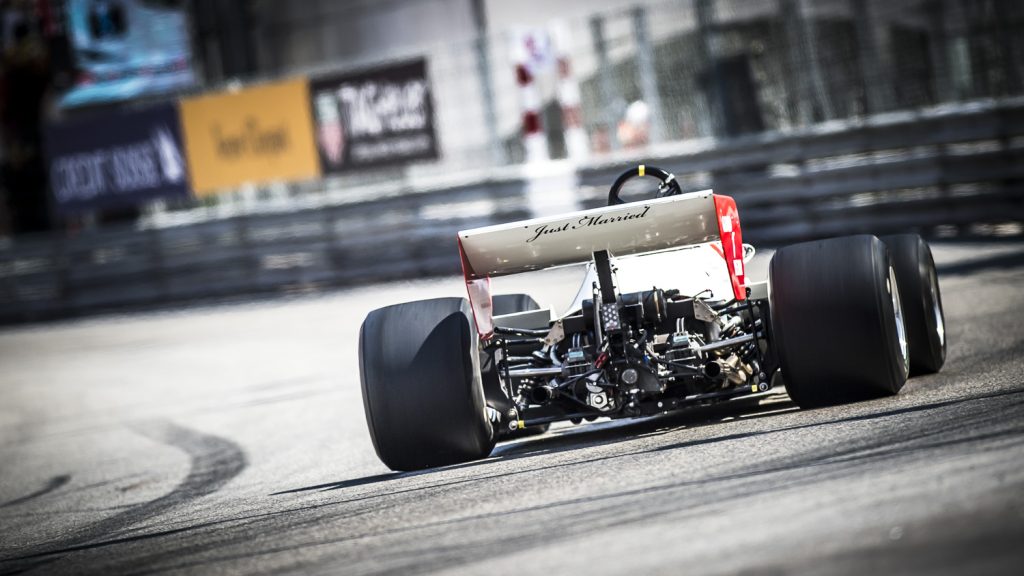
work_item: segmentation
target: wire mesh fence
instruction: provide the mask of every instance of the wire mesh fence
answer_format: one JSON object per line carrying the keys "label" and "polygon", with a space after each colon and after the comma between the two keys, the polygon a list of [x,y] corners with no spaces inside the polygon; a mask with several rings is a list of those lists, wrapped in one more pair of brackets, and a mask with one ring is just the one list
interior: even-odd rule
{"label": "wire mesh fence", "polygon": [[[445,40],[429,39],[386,52],[384,61],[424,55],[429,65],[441,159],[435,162],[363,172],[292,187],[306,192],[388,183],[417,183],[457,172],[520,163],[526,159],[522,136],[524,94],[516,76],[524,39],[558,38],[544,46],[531,46],[533,87],[540,100],[540,120],[551,158],[567,157],[565,107],[560,103],[558,65],[567,66],[580,94],[579,111],[591,159],[623,149],[697,138],[725,138],[767,131],[785,131],[818,123],[963,101],[1021,95],[1024,72],[1024,4],[1006,0],[677,0],[651,3],[555,22],[531,30],[503,28],[495,22],[489,35],[480,39],[470,26],[452,26],[454,32]],[[332,32],[330,20],[347,18],[344,11],[329,11],[257,29],[265,68],[279,74],[325,72],[378,62],[332,62],[340,40]]]}
{"label": "wire mesh fence", "polygon": [[1001,0],[679,0],[592,14],[532,30],[497,30],[482,38],[462,33],[446,41],[412,45],[372,60],[339,64],[323,61],[330,53],[319,21],[305,17],[274,38],[302,38],[309,45],[288,50],[268,40],[263,49],[279,54],[265,78],[297,74],[316,76],[415,57],[427,59],[441,159],[407,166],[362,170],[309,182],[251,187],[148,213],[141,223],[146,233],[114,227],[89,233],[18,239],[0,247],[0,322],[46,318],[112,308],[263,292],[302,291],[361,282],[458,272],[455,230],[534,216],[532,179],[515,165],[528,159],[523,134],[525,105],[534,105],[552,159],[569,157],[571,123],[583,129],[587,158],[576,158],[566,170],[581,186],[573,198],[582,208],[604,205],[609,180],[641,156],[678,174],[686,190],[710,186],[740,201],[749,238],[780,243],[830,235],[866,232],[969,230],[976,225],[1009,226],[1020,236],[1024,101],[1021,95],[1022,5]]}
{"label": "wire mesh fence", "polygon": [[[538,125],[548,157],[587,166],[622,153],[642,154],[664,144],[724,140],[754,134],[794,131],[822,123],[970,101],[1004,98],[1024,94],[1024,3],[1013,0],[696,0],[606,1],[597,4],[618,8],[515,27],[511,21],[494,21],[483,35],[463,0],[266,2],[253,1],[254,14],[247,15],[258,73],[249,78],[220,80],[204,88],[211,90],[298,75],[319,77],[418,57],[427,61],[439,153],[439,160],[334,174],[312,181],[245,186],[216,195],[144,207],[143,226],[180,225],[252,211],[289,211],[311,206],[340,204],[366,197],[422,191],[459,181],[486,180],[495,172],[530,161],[523,125]],[[405,9],[403,18],[377,18],[377,6]],[[584,155],[572,154],[574,135],[582,140]],[[527,67],[531,83],[524,87],[520,70]],[[352,52],[359,47],[357,60],[338,57]],[[526,116],[534,106],[537,118]]]}

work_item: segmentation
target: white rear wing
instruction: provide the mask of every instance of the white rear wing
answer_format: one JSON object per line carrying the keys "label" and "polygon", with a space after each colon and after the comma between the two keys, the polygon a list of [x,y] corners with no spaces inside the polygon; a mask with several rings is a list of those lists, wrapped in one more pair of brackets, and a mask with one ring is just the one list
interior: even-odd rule
{"label": "white rear wing", "polygon": [[467,279],[499,276],[588,261],[596,251],[607,250],[618,257],[703,243],[719,239],[719,231],[712,191],[705,191],[653,200],[599,208],[468,230],[459,232],[459,240],[468,265],[465,271]]}
{"label": "white rear wing", "polygon": [[607,250],[612,256],[625,256],[670,250],[721,240],[722,254],[732,282],[736,299],[745,298],[742,240],[736,205],[732,198],[715,194],[708,190],[645,201],[598,208],[462,231],[457,234],[463,269],[481,336],[488,337],[493,330],[490,311],[489,278],[590,261],[595,251]]}

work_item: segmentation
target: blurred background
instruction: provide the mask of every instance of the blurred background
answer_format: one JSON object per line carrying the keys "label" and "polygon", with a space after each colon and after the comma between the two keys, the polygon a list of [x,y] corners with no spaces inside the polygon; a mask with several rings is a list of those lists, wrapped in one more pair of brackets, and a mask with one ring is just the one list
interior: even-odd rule
{"label": "blurred background", "polygon": [[1024,234],[1024,3],[1012,0],[402,0],[0,0],[0,322],[32,321],[112,310],[307,292],[377,281],[459,273],[454,233],[460,229],[605,204],[608,185],[619,172],[639,162],[674,171],[688,191],[710,188],[738,199],[747,241],[772,245],[843,233],[916,231],[930,238],[1013,237]]}

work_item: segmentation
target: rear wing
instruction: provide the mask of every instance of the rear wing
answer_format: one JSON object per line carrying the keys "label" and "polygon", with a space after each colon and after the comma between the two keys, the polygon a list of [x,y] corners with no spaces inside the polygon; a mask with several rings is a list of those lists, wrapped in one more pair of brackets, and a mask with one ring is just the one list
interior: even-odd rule
{"label": "rear wing", "polygon": [[709,190],[651,200],[598,208],[462,231],[458,235],[461,262],[480,335],[486,339],[492,332],[489,278],[590,261],[594,252],[605,250],[616,257],[678,249],[698,244],[721,241],[724,263],[728,268],[735,298],[742,301],[745,297],[745,276],[740,225],[734,200]]}

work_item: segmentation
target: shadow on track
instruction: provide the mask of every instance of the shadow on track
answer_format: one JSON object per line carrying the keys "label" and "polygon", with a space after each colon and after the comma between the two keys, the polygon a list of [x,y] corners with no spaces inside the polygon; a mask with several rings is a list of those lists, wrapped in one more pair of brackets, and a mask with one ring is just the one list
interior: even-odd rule
{"label": "shadow on track", "polygon": [[387,482],[403,478],[428,475],[434,473],[480,466],[504,460],[514,460],[601,445],[609,445],[639,437],[668,433],[681,427],[692,428],[711,425],[732,419],[750,420],[799,409],[787,397],[779,395],[765,397],[741,399],[712,406],[692,408],[669,414],[631,420],[614,420],[563,429],[500,444],[495,448],[490,457],[480,461],[410,472],[394,472],[282,490],[269,494],[275,496],[316,491],[328,491]]}
{"label": "shadow on track", "polygon": [[279,491],[269,494],[272,496],[319,490],[324,491],[385,482],[406,476],[404,473],[396,472],[388,473],[342,481],[315,485],[311,486]]}
{"label": "shadow on track", "polygon": [[[528,549],[628,525],[646,525],[669,516],[677,519],[705,517],[724,504],[746,499],[757,500],[769,485],[774,491],[805,491],[807,487],[874,470],[891,468],[890,463],[915,452],[928,459],[939,450],[956,446],[961,453],[980,450],[984,441],[1019,442],[1024,429],[1021,425],[1024,391],[1018,388],[989,394],[974,395],[913,406],[878,404],[874,413],[776,427],[761,434],[884,418],[892,419],[861,435],[816,443],[794,451],[748,462],[737,461],[734,466],[707,474],[670,476],[653,483],[589,495],[571,495],[551,501],[523,504],[502,513],[525,522],[544,517],[544,530],[483,532],[465,544],[446,547],[443,556],[410,555],[406,562],[393,566],[395,572],[423,574],[509,549]],[[385,495],[390,501],[384,507],[395,508],[395,498],[417,503],[437,492],[471,483],[599,463],[611,463],[616,459],[687,447],[686,442],[670,447],[643,448],[625,453],[586,456],[576,461],[529,465],[522,469],[488,470],[484,464],[527,457],[537,452],[512,454],[464,465],[403,474],[380,475],[386,483],[391,478],[438,474],[417,485],[399,486],[381,493],[354,494],[261,514],[257,518],[225,520],[215,542],[198,536],[179,562],[163,567],[159,571],[180,571],[230,561],[282,553],[294,554],[304,547],[379,539],[474,529],[495,519],[492,511],[471,511],[456,517],[407,522],[351,533],[342,531],[329,537],[298,544],[291,542],[206,558],[201,555],[247,541],[254,521],[266,522],[273,515],[273,531],[294,530],[319,525],[348,509],[353,516],[376,513],[381,509],[371,502]],[[710,421],[710,414],[683,414],[581,432],[539,438],[519,443],[532,446],[571,442],[564,450],[581,448],[585,442],[600,445],[624,436],[633,437],[644,431],[658,432],[660,428],[698,416],[698,424]],[[472,474],[449,479],[438,473],[456,468],[472,468]],[[737,434],[705,439],[703,443],[728,442]],[[901,415],[913,418],[914,426],[897,425],[907,421]],[[362,509],[346,508],[362,501]],[[678,502],[679,506],[665,506],[665,501]]]}
{"label": "shadow on track", "polygon": [[[419,476],[426,476],[448,471],[481,467],[503,461],[512,461],[597,446],[606,446],[635,439],[639,437],[664,434],[683,428],[693,429],[717,424],[727,420],[754,420],[800,409],[785,396],[774,395],[756,402],[739,400],[708,407],[694,408],[675,413],[638,420],[619,420],[566,429],[497,446],[490,457],[479,461],[411,472],[395,472],[283,490],[270,494],[274,496],[313,491],[331,491],[357,486],[370,485]],[[665,445],[638,451],[592,459],[585,462],[679,449],[838,424],[867,421],[905,414],[925,412],[974,401],[1024,395],[1024,390],[1012,390],[995,393],[947,400],[801,424],[766,429],[755,432],[723,435]],[[582,463],[582,461],[543,467],[548,468]],[[459,479],[451,483],[460,483],[480,478]],[[406,492],[420,488],[410,488],[398,492]],[[528,471],[539,470],[531,467]]]}
{"label": "shadow on track", "polygon": [[[681,426],[700,427],[728,418],[766,417],[781,410],[796,410],[783,396],[743,409],[733,404],[636,421],[608,423],[568,430],[502,446],[497,456],[480,462],[416,472],[377,475],[277,492],[281,495],[385,483],[396,479],[425,476],[426,482],[367,493],[347,494],[291,507],[235,516],[133,536],[95,542],[66,551],[112,546],[146,540],[169,540],[149,546],[173,548],[177,559],[164,566],[147,566],[144,572],[151,573],[211,566],[216,563],[285,552],[292,553],[301,548],[398,535],[427,530],[451,530],[494,519],[490,512],[347,533],[304,543],[289,542],[209,557],[204,554],[250,541],[257,524],[280,534],[338,519],[340,514],[355,517],[381,510],[375,501],[383,496],[418,501],[435,491],[487,480],[548,471],[685,448],[695,443],[726,442],[751,435],[762,435],[917,413],[916,426],[885,426],[885,435],[875,431],[854,441],[826,442],[787,454],[745,463],[707,475],[665,478],[660,482],[607,493],[572,497],[518,507],[506,513],[510,515],[544,514],[553,509],[565,511],[546,517],[546,530],[519,534],[502,531],[494,538],[468,542],[465,558],[475,558],[492,550],[529,547],[599,531],[606,527],[645,523],[667,515],[696,517],[708,513],[708,505],[755,497],[769,484],[776,490],[795,490],[888,462],[908,453],[951,446],[968,446],[990,438],[1005,442],[1021,438],[1024,391],[1018,388],[989,394],[971,395],[912,406],[876,405],[873,413],[778,426],[749,435],[725,434],[711,438],[602,455],[586,454],[578,460],[547,463],[542,459],[517,469],[488,469],[487,464],[530,458],[535,455],[605,445],[649,434],[667,433]],[[450,553],[431,564],[418,555],[401,572],[420,574],[453,562]],[[112,572],[131,572],[139,559],[129,557],[112,563]],[[447,478],[439,473],[459,468],[472,469],[469,475]],[[681,509],[663,506],[668,500],[682,503]]]}

